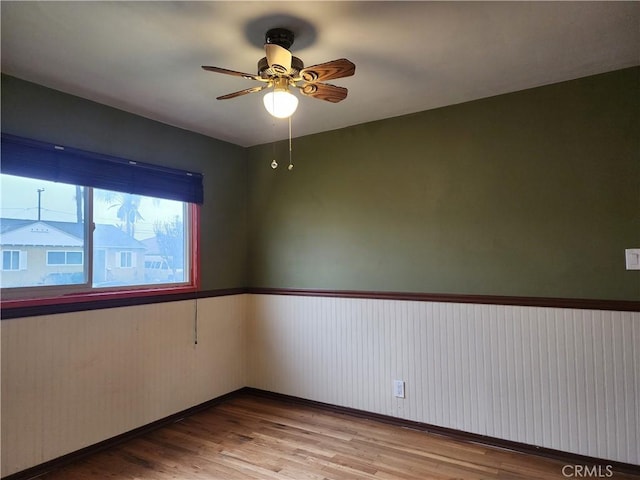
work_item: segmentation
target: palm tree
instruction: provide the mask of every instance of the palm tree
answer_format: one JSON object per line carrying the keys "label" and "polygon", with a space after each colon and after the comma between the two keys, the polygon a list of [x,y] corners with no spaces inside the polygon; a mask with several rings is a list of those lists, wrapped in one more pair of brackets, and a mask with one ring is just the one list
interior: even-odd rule
{"label": "palm tree", "polygon": [[135,223],[139,220],[144,220],[139,210],[142,197],[140,195],[102,190],[95,190],[99,198],[106,203],[111,203],[108,209],[118,208],[116,214],[118,219],[124,223],[122,225],[124,230],[129,236],[133,237],[135,232]]}
{"label": "palm tree", "polygon": [[75,197],[74,197],[76,205],[76,222],[79,224],[83,223],[83,197],[84,195],[82,186],[76,185],[75,188]]}
{"label": "palm tree", "polygon": [[154,224],[154,231],[161,256],[165,260],[172,270],[174,280],[182,280],[177,276],[177,271],[184,268],[184,225],[181,219],[176,215],[173,220],[161,222],[157,220]]}

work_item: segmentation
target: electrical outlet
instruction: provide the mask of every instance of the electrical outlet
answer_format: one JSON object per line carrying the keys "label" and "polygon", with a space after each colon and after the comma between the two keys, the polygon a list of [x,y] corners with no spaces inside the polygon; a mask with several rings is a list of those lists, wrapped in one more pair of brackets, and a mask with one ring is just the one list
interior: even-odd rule
{"label": "electrical outlet", "polygon": [[394,396],[398,398],[405,398],[405,382],[401,380],[394,380],[393,389]]}

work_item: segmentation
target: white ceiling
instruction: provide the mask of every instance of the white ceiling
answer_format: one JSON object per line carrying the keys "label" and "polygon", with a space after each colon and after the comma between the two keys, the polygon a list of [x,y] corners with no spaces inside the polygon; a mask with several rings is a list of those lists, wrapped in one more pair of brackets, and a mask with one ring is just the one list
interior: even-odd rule
{"label": "white ceiling", "polygon": [[2,72],[179,127],[244,146],[266,143],[287,137],[287,120],[275,120],[263,110],[261,92],[223,101],[214,100],[218,96],[253,86],[258,82],[201,70],[200,65],[213,65],[255,74],[257,60],[265,55],[262,46],[267,28],[288,27],[297,35],[292,50],[307,66],[345,57],[356,64],[356,76],[329,82],[349,88],[349,97],[337,105],[304,96],[293,119],[294,137],[434,108],[640,64],[640,2],[305,2],[181,1],[133,2],[19,2],[1,1]]}

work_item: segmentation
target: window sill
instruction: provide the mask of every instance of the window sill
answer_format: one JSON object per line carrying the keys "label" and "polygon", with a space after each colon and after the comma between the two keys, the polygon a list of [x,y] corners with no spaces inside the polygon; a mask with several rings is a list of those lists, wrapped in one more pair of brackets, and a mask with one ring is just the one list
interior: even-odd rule
{"label": "window sill", "polygon": [[194,298],[197,292],[197,287],[193,285],[180,285],[178,286],[152,287],[128,290],[105,290],[37,298],[29,298],[4,300],[0,303],[2,319],[18,318],[22,317],[110,308],[137,305]]}

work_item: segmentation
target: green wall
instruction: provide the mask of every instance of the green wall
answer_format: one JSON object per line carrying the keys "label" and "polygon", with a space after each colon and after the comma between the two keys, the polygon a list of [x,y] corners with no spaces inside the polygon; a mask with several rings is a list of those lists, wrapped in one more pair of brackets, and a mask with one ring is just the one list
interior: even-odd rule
{"label": "green wall", "polygon": [[[640,68],[633,68],[300,138],[293,141],[294,171],[271,170],[272,144],[249,148],[248,220],[249,230],[249,285],[256,287],[365,290],[640,300],[640,271],[625,271],[624,248],[640,248]],[[287,164],[287,144],[276,144],[277,158],[282,166]],[[348,100],[335,109],[348,108]]]}
{"label": "green wall", "polygon": [[[634,68],[319,134],[293,139],[295,171],[270,169],[273,144],[244,148],[170,126],[8,76],[2,75],[2,131],[121,157],[203,172],[205,177],[205,203],[202,209],[202,286],[203,290],[246,286],[534,296],[640,300],[640,272],[624,269],[624,248],[640,248],[640,68]],[[280,165],[287,166],[287,142],[279,142],[275,148]],[[348,108],[348,100],[334,108]]]}
{"label": "green wall", "polygon": [[202,290],[245,286],[247,281],[246,254],[246,178],[247,172],[246,149],[202,135],[170,126],[12,77],[2,75],[2,132],[130,159],[204,173],[205,201],[201,211],[201,243],[202,255],[201,270]]}

